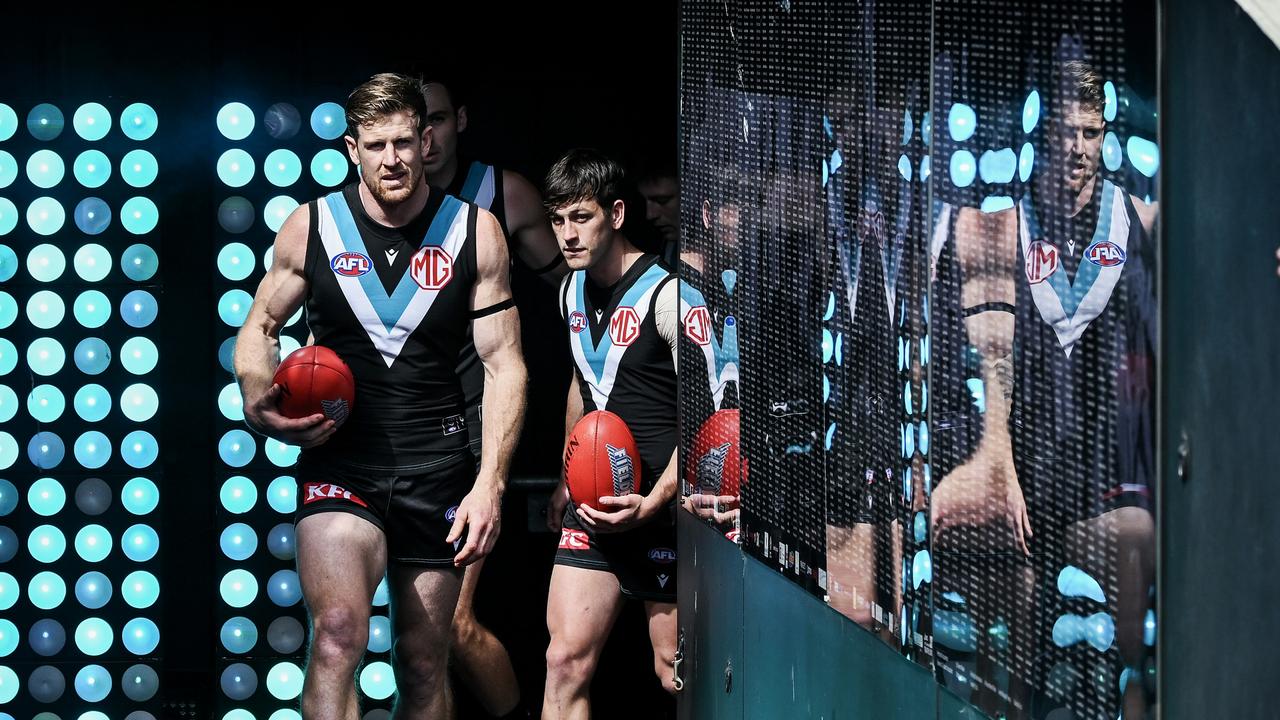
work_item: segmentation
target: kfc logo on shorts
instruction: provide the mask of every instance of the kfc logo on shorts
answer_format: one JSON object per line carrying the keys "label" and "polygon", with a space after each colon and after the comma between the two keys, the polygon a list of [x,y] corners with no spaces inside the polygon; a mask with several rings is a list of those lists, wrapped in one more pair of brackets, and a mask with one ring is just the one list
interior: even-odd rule
{"label": "kfc logo on shorts", "polygon": [[707,346],[711,340],[711,321],[710,314],[705,306],[697,306],[690,309],[684,320],[684,332],[692,341],[701,346]]}
{"label": "kfc logo on shorts", "polygon": [[305,494],[304,505],[320,500],[335,499],[341,499],[349,501],[363,507],[368,507],[366,502],[342,487],[331,483],[305,483],[303,487]]}
{"label": "kfc logo on shorts", "polygon": [[449,508],[446,512],[444,516],[446,521],[452,523],[455,521],[457,513],[458,507],[456,505]]}
{"label": "kfc logo on shorts", "polygon": [[615,345],[626,347],[635,342],[640,332],[640,319],[633,307],[621,307],[616,310],[610,322],[610,337]]}
{"label": "kfc logo on shorts", "polygon": [[648,556],[651,561],[661,564],[669,564],[676,561],[676,555],[675,551],[669,548],[654,548],[649,551]]}
{"label": "kfc logo on shorts", "polygon": [[590,545],[589,537],[585,531],[567,528],[563,528],[559,545],[559,549],[564,549],[573,551],[590,550]]}
{"label": "kfc logo on shorts", "polygon": [[1126,254],[1118,245],[1110,241],[1099,241],[1089,246],[1085,251],[1084,256],[1091,262],[1102,267],[1112,267],[1124,264],[1126,260]]}
{"label": "kfc logo on shorts", "polygon": [[424,290],[440,290],[448,284],[452,277],[453,258],[443,248],[435,246],[428,246],[420,249],[411,259],[409,272],[414,281]]}
{"label": "kfc logo on shorts", "polygon": [[351,252],[344,252],[331,259],[331,267],[334,273],[346,277],[356,277],[364,275],[371,270],[371,262],[369,258],[361,253]]}
{"label": "kfc logo on shorts", "polygon": [[584,313],[576,310],[569,315],[568,324],[572,332],[576,333],[580,333],[587,329],[587,319]]}
{"label": "kfc logo on shorts", "polygon": [[1026,254],[1025,270],[1028,281],[1032,284],[1037,284],[1047,279],[1057,270],[1059,262],[1058,249],[1043,241],[1038,240],[1030,244]]}

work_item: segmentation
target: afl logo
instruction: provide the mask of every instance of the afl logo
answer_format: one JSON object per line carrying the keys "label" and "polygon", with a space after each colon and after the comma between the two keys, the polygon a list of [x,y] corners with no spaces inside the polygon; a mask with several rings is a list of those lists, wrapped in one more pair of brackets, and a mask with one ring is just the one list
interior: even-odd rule
{"label": "afl logo", "polygon": [[455,521],[458,508],[458,506],[451,506],[446,512],[444,517],[446,521],[451,523]]}
{"label": "afl logo", "polygon": [[435,246],[428,246],[420,249],[412,258],[410,264],[410,273],[412,278],[423,290],[439,290],[446,286],[452,278],[452,267],[453,259],[443,248]]}
{"label": "afl logo", "polygon": [[1085,252],[1085,256],[1090,262],[1103,267],[1113,267],[1126,263],[1126,254],[1119,246],[1110,241],[1099,241],[1088,247]]}
{"label": "afl logo", "polygon": [[1057,270],[1059,263],[1059,257],[1057,248],[1045,242],[1038,240],[1030,244],[1026,254],[1025,268],[1027,279],[1032,284],[1037,284],[1047,279]]}
{"label": "afl logo", "polygon": [[587,320],[585,314],[576,310],[569,315],[568,324],[572,332],[577,333],[583,332],[587,327]]}
{"label": "afl logo", "polygon": [[616,310],[610,322],[610,335],[613,343],[623,347],[631,345],[638,337],[640,330],[640,319],[633,307],[621,307]]}
{"label": "afl logo", "polygon": [[361,276],[369,272],[371,268],[370,258],[362,254],[354,252],[344,252],[334,257],[331,261],[331,267],[334,273],[346,277],[356,277]]}
{"label": "afl logo", "polygon": [[651,561],[662,564],[670,564],[676,560],[676,555],[675,551],[669,548],[664,548],[660,547],[651,549],[648,554]]}
{"label": "afl logo", "polygon": [[710,342],[710,327],[711,321],[709,312],[705,306],[697,306],[690,309],[684,320],[684,329],[686,334],[692,341],[701,346],[707,346]]}

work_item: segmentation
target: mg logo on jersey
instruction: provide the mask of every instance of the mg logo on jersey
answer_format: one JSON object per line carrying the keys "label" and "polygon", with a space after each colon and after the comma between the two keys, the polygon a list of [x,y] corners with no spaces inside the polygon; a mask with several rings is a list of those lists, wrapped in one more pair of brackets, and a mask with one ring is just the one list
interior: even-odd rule
{"label": "mg logo on jersey", "polygon": [[701,346],[707,346],[711,340],[710,328],[711,324],[710,314],[705,306],[697,306],[690,309],[684,320],[684,329],[686,334],[692,341]]}
{"label": "mg logo on jersey", "polygon": [[664,564],[669,564],[676,561],[676,555],[675,551],[669,548],[662,547],[651,549],[648,554],[649,559],[655,563]]}
{"label": "mg logo on jersey", "polygon": [[1088,247],[1085,251],[1085,256],[1090,262],[1103,267],[1111,267],[1123,264],[1126,260],[1126,254],[1118,245],[1110,241],[1099,241]]}
{"label": "mg logo on jersey", "polygon": [[640,319],[633,307],[621,307],[616,310],[610,322],[610,335],[613,343],[623,347],[631,345],[638,337],[640,330]]}
{"label": "mg logo on jersey", "polygon": [[610,464],[614,492],[615,496],[625,496],[635,492],[633,461],[624,448],[615,447],[606,443],[606,448]]}
{"label": "mg logo on jersey", "polygon": [[422,288],[426,290],[439,290],[446,286],[452,277],[453,258],[442,247],[428,246],[420,249],[413,257],[410,262],[410,274],[414,281]]}
{"label": "mg logo on jersey", "polygon": [[303,487],[305,494],[304,505],[320,500],[335,499],[341,499],[349,501],[363,507],[368,507],[364,501],[344,488],[333,483],[305,483]]}
{"label": "mg logo on jersey", "polygon": [[1028,280],[1031,284],[1037,284],[1049,278],[1058,269],[1059,259],[1057,248],[1043,241],[1038,240],[1030,244],[1027,252],[1025,269]]}
{"label": "mg logo on jersey", "polygon": [[371,270],[371,261],[367,256],[354,252],[344,252],[334,257],[331,261],[331,267],[334,273],[346,277],[356,277],[364,275]]}
{"label": "mg logo on jersey", "polygon": [[590,545],[589,537],[585,531],[566,528],[562,528],[562,533],[558,548],[560,549],[573,550],[590,550]]}
{"label": "mg logo on jersey", "polygon": [[568,324],[572,332],[577,333],[583,332],[587,327],[587,319],[584,313],[576,310],[569,315]]}

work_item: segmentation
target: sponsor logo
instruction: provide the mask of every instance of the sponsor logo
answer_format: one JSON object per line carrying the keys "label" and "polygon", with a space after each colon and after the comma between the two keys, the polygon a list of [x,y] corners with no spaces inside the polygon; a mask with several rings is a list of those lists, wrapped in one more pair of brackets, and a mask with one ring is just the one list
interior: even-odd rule
{"label": "sponsor logo", "polygon": [[669,564],[676,561],[676,555],[675,551],[669,548],[662,547],[651,549],[648,554],[649,559],[656,563],[665,564]]}
{"label": "sponsor logo", "polygon": [[388,261],[389,265],[394,263],[399,251],[396,249],[386,249],[384,251]]}
{"label": "sponsor logo", "polygon": [[412,278],[423,290],[439,290],[446,286],[452,278],[453,272],[453,259],[443,248],[435,246],[422,247],[411,259],[409,271]]}
{"label": "sponsor logo", "polygon": [[1103,267],[1113,267],[1126,263],[1126,254],[1118,245],[1110,241],[1099,241],[1089,246],[1085,251],[1084,255],[1090,262]]}
{"label": "sponsor logo", "polygon": [[687,313],[684,320],[684,332],[692,341],[701,346],[710,345],[711,337],[710,328],[711,324],[709,312],[705,306],[695,306]]}
{"label": "sponsor logo", "polygon": [[464,415],[454,415],[442,419],[442,434],[446,436],[461,432],[467,427]]}
{"label": "sponsor logo", "polygon": [[563,467],[563,477],[568,477],[568,469],[572,458],[580,444],[580,442],[575,436],[571,436],[567,442],[564,454]]}
{"label": "sponsor logo", "polygon": [[569,328],[575,333],[580,333],[587,329],[587,319],[584,313],[575,309],[569,316],[568,321]]}
{"label": "sponsor logo", "polygon": [[633,344],[638,337],[640,330],[640,319],[633,307],[621,307],[616,310],[610,321],[610,336],[614,344],[625,347]]}
{"label": "sponsor logo", "polygon": [[332,499],[340,499],[352,502],[362,507],[368,507],[367,503],[341,486],[330,483],[305,483],[303,487],[305,494],[304,505],[317,501]]}
{"label": "sponsor logo", "polygon": [[331,259],[331,267],[335,274],[347,277],[356,277],[364,275],[371,270],[371,261],[367,256],[354,252],[344,252]]}
{"label": "sponsor logo", "polygon": [[696,470],[697,483],[700,490],[706,493],[719,495],[723,484],[725,462],[731,444],[727,442],[719,446],[712,448],[698,459]]}
{"label": "sponsor logo", "polygon": [[590,549],[590,542],[589,537],[585,531],[566,528],[562,528],[561,537],[558,548],[574,551],[586,550]]}
{"label": "sponsor logo", "polygon": [[664,574],[660,574],[656,577],[661,588],[665,588],[666,585],[669,580],[669,576]]}
{"label": "sponsor logo", "polygon": [[614,494],[618,496],[625,496],[635,492],[633,461],[624,448],[615,447],[606,443],[606,449],[610,464]]}
{"label": "sponsor logo", "polygon": [[446,521],[451,523],[455,521],[457,513],[458,507],[456,505],[449,508],[446,512],[444,517]]}
{"label": "sponsor logo", "polygon": [[1057,270],[1059,263],[1059,256],[1057,248],[1043,241],[1038,240],[1031,243],[1028,249],[1025,264],[1025,270],[1028,281],[1032,284],[1040,283],[1047,279]]}
{"label": "sponsor logo", "polygon": [[333,420],[337,426],[341,426],[349,416],[350,409],[348,403],[343,398],[328,400],[321,400],[322,413],[329,419]]}
{"label": "sponsor logo", "polygon": [[735,528],[725,533],[725,537],[730,541],[736,543],[740,543],[741,541],[740,530]]}

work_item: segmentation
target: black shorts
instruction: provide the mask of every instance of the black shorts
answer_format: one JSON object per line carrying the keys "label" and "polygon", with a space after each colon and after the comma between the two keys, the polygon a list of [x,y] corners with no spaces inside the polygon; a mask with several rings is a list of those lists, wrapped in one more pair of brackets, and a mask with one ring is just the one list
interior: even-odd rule
{"label": "black shorts", "polygon": [[295,469],[299,500],[294,522],[308,516],[324,512],[344,512],[356,515],[376,525],[386,536],[389,562],[431,567],[453,567],[453,560],[465,539],[452,543],[446,542],[459,504],[474,485],[475,471],[470,452],[460,451],[421,468],[415,468],[410,475],[398,475],[392,470],[299,461]]}
{"label": "black shorts", "polygon": [[869,524],[884,525],[899,519],[902,511],[902,501],[901,475],[895,473],[892,467],[884,466],[879,468],[865,467],[855,475],[833,480],[834,491],[828,502],[828,524],[846,529],[856,524]]}
{"label": "black shorts", "polygon": [[676,538],[673,509],[664,509],[659,516],[643,526],[621,533],[595,533],[584,526],[571,503],[565,510],[559,546],[555,558],[555,564],[611,572],[617,579],[623,596],[632,599],[669,603],[676,603]]}
{"label": "black shorts", "polygon": [[477,471],[480,465],[483,432],[482,423],[482,404],[476,403],[465,408],[465,419],[468,436],[468,447],[474,458]]}

